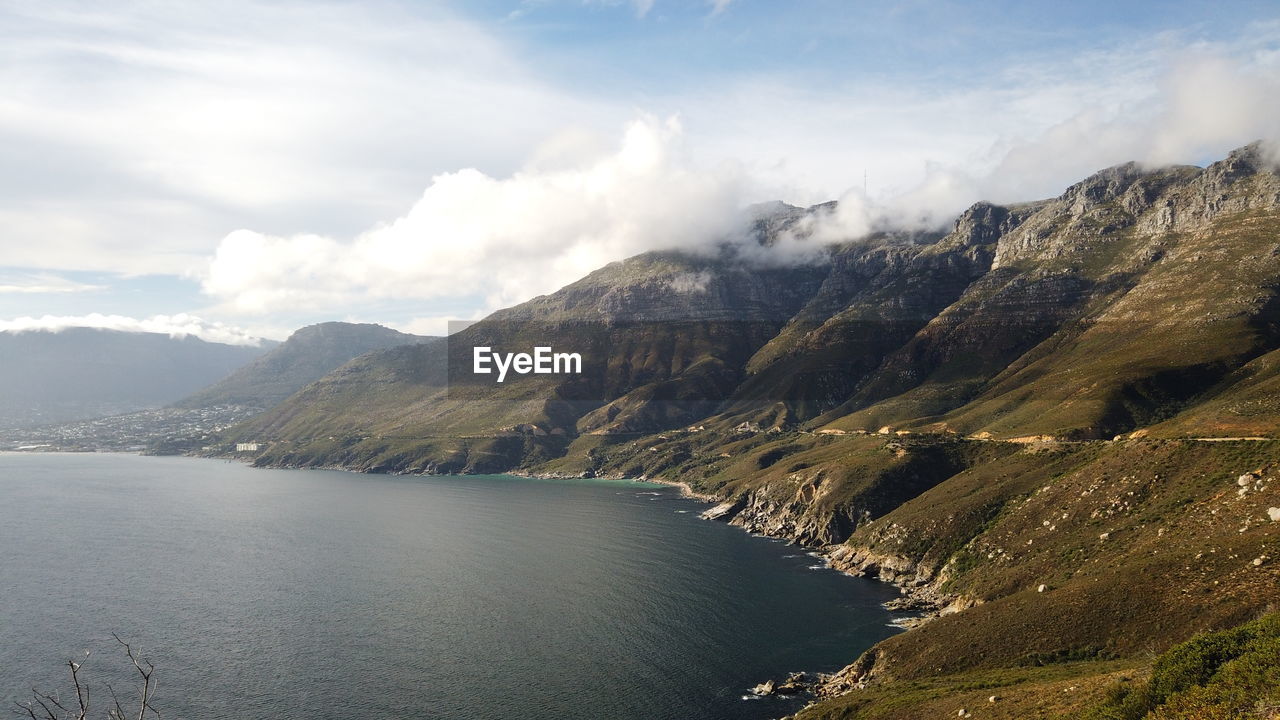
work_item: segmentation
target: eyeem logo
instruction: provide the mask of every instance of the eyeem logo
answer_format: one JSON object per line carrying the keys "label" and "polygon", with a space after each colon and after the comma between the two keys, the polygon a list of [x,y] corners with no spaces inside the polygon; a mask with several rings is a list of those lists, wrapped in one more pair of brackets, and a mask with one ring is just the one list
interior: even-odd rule
{"label": "eyeem logo", "polygon": [[473,347],[473,373],[478,374],[491,374],[496,367],[498,384],[503,382],[509,370],[522,375],[529,374],[582,374],[582,359],[580,353],[553,353],[551,347],[534,347],[532,355],[525,353],[494,353],[490,347]]}

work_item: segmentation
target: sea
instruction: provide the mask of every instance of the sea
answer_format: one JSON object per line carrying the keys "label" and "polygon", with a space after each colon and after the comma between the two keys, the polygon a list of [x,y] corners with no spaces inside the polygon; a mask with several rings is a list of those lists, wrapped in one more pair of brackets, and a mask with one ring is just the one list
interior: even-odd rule
{"label": "sea", "polygon": [[127,707],[140,680],[113,633],[156,667],[154,705],[162,718],[344,720],[353,718],[627,720],[776,718],[801,708],[806,698],[755,697],[749,688],[794,671],[831,672],[849,663],[872,644],[899,631],[881,604],[898,595],[891,586],[834,572],[805,549],[698,517],[705,505],[665,486],[625,480],[545,480],[506,476],[384,476],[321,470],[258,469],[223,460],[98,453],[0,453],[0,699],[8,708],[31,697],[32,688],[71,697],[67,660],[75,660],[91,692],[91,715],[105,715],[108,683]]}

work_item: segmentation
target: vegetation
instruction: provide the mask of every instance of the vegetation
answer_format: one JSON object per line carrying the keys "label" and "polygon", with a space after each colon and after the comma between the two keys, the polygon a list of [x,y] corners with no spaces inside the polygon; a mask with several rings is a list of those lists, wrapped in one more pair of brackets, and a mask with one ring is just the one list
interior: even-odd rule
{"label": "vegetation", "polygon": [[1149,679],[1142,682],[1119,682],[1108,689],[1104,701],[1085,715],[1090,720],[1235,720],[1246,718],[1272,719],[1280,716],[1280,614],[1273,614],[1231,630],[1203,635],[1172,648],[1156,660]]}

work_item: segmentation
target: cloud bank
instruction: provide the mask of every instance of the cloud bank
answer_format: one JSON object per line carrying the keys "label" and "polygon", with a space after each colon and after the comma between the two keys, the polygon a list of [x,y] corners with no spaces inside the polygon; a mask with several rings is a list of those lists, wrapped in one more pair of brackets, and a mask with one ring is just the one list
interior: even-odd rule
{"label": "cloud bank", "polygon": [[62,316],[22,317],[11,320],[0,320],[0,332],[11,332],[15,333],[39,331],[56,332],[71,328],[91,328],[108,330],[165,334],[173,338],[195,337],[208,342],[236,345],[259,346],[262,340],[241,329],[218,322],[210,322],[189,314],[157,315],[141,319],[118,315],[106,315],[94,313],[82,316]]}
{"label": "cloud bank", "polygon": [[74,293],[101,290],[106,286],[76,282],[51,273],[37,273],[20,275],[0,275],[0,294],[16,294],[29,295]]}
{"label": "cloud bank", "polygon": [[871,198],[861,186],[841,194],[836,209],[807,218],[780,246],[803,250],[806,242],[839,242],[878,230],[920,230],[944,228],[964,209],[981,200],[1005,203],[1042,199],[1059,195],[1067,186],[1107,167],[1134,160],[1148,167],[1217,161],[1229,151],[1257,140],[1265,140],[1280,163],[1280,52],[1254,54],[1238,60],[1207,52],[1191,52],[1180,59],[1144,93],[1137,92],[1119,104],[1084,108],[1032,138],[998,142],[988,153],[988,159],[974,162],[976,168],[951,164],[929,163],[920,183],[880,197]]}
{"label": "cloud bank", "polygon": [[210,263],[202,287],[229,311],[256,315],[284,307],[332,307],[357,297],[421,299],[480,293],[490,310],[555,290],[608,263],[652,249],[703,249],[731,234],[743,202],[745,179],[737,168],[700,169],[693,165],[682,147],[679,121],[644,117],[629,124],[615,150],[602,154],[582,151],[593,143],[560,137],[528,168],[500,180],[472,168],[436,176],[418,201],[403,216],[346,240],[311,234],[280,236],[245,230],[234,231],[221,242]]}

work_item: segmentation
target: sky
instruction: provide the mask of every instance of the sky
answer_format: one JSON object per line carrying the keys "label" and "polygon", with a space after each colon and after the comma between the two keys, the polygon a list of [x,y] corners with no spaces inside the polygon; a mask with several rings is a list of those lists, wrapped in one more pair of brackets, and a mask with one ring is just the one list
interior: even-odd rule
{"label": "sky", "polygon": [[192,334],[228,343],[282,338],[301,325],[328,320],[375,322],[427,334],[556,289],[609,262],[652,249],[704,249],[733,233],[746,206],[776,199],[803,206],[839,198],[843,210],[822,237],[850,240],[876,223],[940,227],[975,200],[1009,202],[1050,197],[1100,168],[1122,162],[1206,164],[1255,139],[1280,139],[1280,7],[1273,2],[1006,2],[778,0],[472,0],[464,2],[27,2],[0,0],[0,331],[87,325]]}

